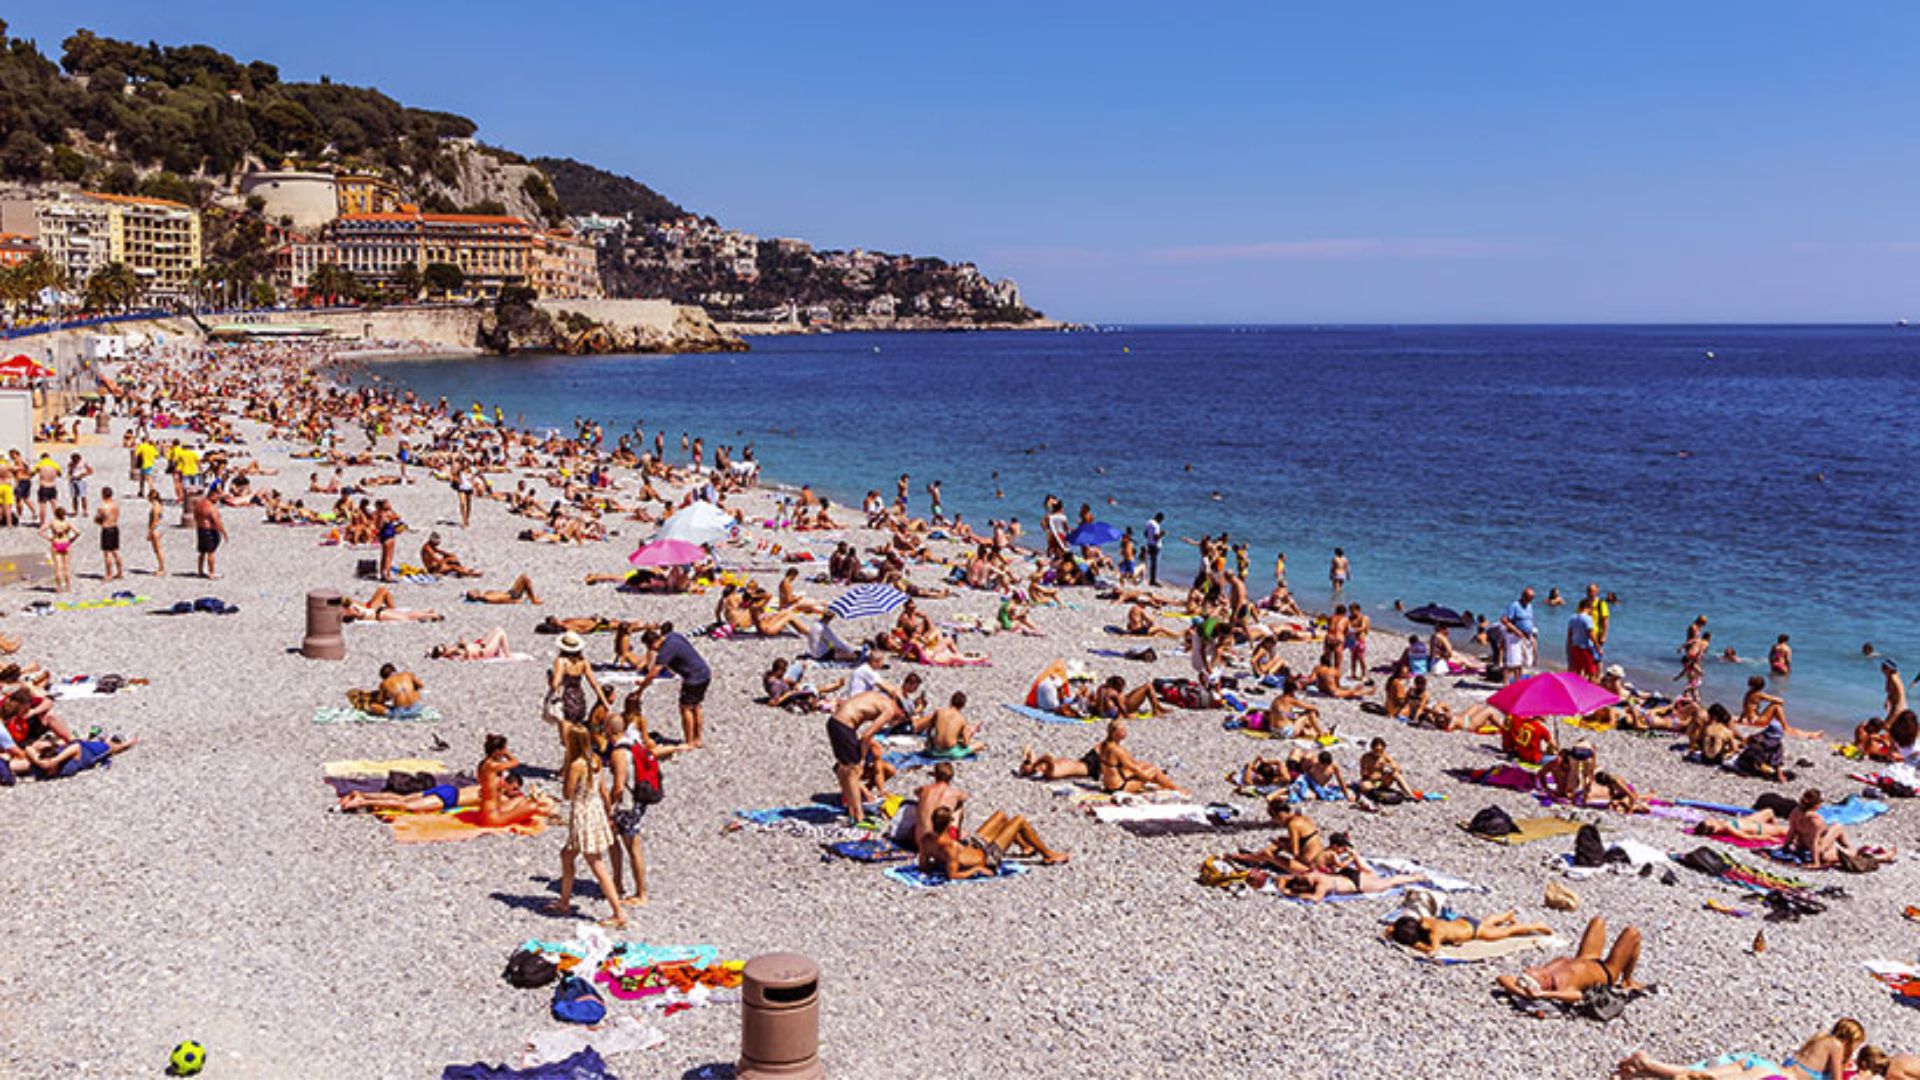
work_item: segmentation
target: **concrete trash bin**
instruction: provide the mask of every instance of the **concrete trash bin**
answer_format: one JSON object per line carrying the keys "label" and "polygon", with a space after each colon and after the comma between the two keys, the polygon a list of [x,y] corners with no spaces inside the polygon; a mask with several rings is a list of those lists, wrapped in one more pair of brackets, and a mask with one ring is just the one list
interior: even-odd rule
{"label": "concrete trash bin", "polygon": [[741,1053],[735,1080],[824,1080],[825,1073],[818,1054],[819,1030],[818,996],[820,971],[814,961],[797,953],[774,953],[752,958],[743,968]]}
{"label": "concrete trash bin", "polygon": [[343,660],[346,654],[343,632],[344,599],[340,593],[332,591],[314,591],[307,594],[306,617],[306,633],[301,646],[302,655],[310,659]]}
{"label": "concrete trash bin", "polygon": [[102,407],[95,414],[95,432],[99,434],[110,434],[110,418],[108,412]]}

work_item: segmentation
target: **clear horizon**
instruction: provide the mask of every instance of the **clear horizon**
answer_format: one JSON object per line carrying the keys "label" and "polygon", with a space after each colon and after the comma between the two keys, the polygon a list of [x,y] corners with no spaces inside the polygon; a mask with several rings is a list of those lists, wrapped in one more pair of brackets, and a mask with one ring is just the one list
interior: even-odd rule
{"label": "clear horizon", "polygon": [[1920,28],[1920,10],[1901,7],[1811,9],[1780,3],[1618,4],[1600,13],[1501,2],[1457,10],[1394,2],[1338,11],[1232,6],[1199,20],[1156,5],[979,5],[951,12],[848,3],[824,9],[748,3],[717,10],[578,4],[563,12],[483,2],[452,11],[345,2],[318,9],[86,1],[6,15],[12,36],[32,39],[53,59],[75,28],[131,40],[202,44],[278,66],[285,78],[373,85],[406,104],[469,115],[485,141],[533,156],[569,156],[639,179],[692,210],[762,235],[974,261],[990,276],[1017,278],[1029,302],[1062,320],[1106,324],[1269,325],[1886,323],[1920,316],[1920,223],[1905,181],[1920,167],[1920,148],[1902,136],[1920,78],[1903,53]]}

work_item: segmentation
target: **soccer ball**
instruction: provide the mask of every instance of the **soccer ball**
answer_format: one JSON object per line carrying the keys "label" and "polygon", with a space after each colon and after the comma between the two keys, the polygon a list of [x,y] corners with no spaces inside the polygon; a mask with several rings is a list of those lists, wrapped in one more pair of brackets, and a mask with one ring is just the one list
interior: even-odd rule
{"label": "soccer ball", "polygon": [[204,1047],[196,1041],[187,1040],[180,1043],[173,1049],[169,1059],[169,1074],[176,1076],[191,1076],[200,1073],[205,1064],[206,1054]]}

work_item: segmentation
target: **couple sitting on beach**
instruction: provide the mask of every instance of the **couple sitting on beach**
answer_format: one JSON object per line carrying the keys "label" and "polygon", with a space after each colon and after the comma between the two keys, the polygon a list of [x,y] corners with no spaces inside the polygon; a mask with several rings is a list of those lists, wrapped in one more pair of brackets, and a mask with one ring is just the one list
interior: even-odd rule
{"label": "couple sitting on beach", "polygon": [[1109,722],[1105,738],[1088,752],[1076,758],[1033,754],[1031,748],[1026,748],[1017,770],[1018,775],[1044,781],[1083,778],[1096,779],[1102,790],[1109,793],[1137,793],[1152,790],[1161,790],[1186,794],[1164,770],[1135,758],[1123,745],[1128,735],[1128,727],[1125,721],[1116,719]]}
{"label": "couple sitting on beach", "polygon": [[[104,762],[134,746],[136,741],[114,736],[107,739],[76,739],[65,723],[53,713],[53,701],[28,685],[16,684],[0,701],[0,786],[9,786],[22,776],[43,779],[65,778]],[[22,669],[10,663],[7,668],[18,676]]]}
{"label": "couple sitting on beach", "polygon": [[409,813],[438,813],[468,807],[478,807],[473,823],[486,827],[506,827],[524,822],[554,810],[551,800],[523,793],[518,775],[511,772],[521,764],[508,749],[505,736],[487,733],[483,745],[483,757],[476,770],[477,782],[470,784],[441,783],[415,795],[386,792],[350,792],[340,797],[338,807],[341,811],[382,810]]}

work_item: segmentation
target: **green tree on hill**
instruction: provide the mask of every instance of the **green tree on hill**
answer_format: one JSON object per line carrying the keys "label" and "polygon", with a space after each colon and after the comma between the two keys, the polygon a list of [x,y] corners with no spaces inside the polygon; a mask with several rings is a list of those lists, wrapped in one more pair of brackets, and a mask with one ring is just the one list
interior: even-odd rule
{"label": "green tree on hill", "polygon": [[430,293],[444,297],[458,292],[464,287],[465,281],[464,273],[457,265],[441,262],[432,262],[425,267],[423,278],[424,285]]}

